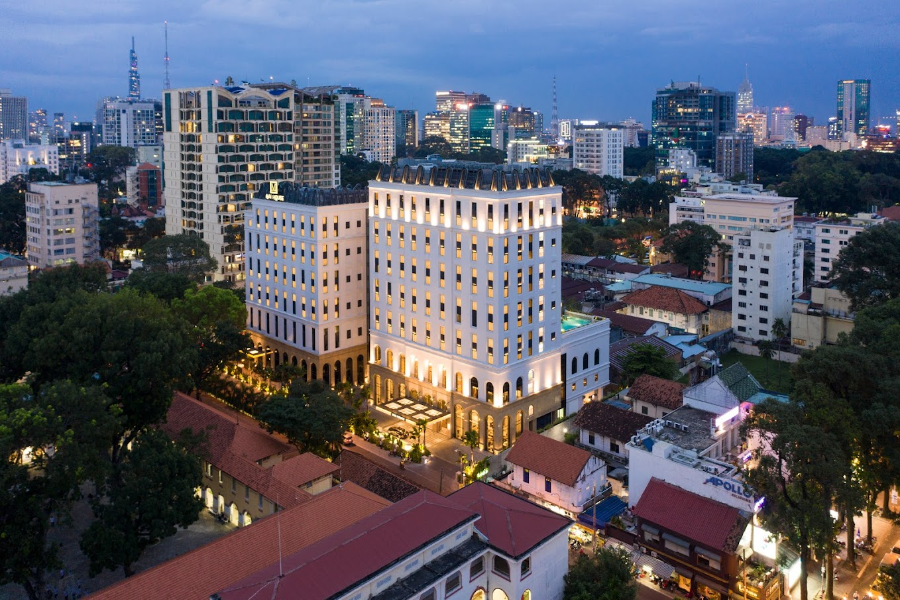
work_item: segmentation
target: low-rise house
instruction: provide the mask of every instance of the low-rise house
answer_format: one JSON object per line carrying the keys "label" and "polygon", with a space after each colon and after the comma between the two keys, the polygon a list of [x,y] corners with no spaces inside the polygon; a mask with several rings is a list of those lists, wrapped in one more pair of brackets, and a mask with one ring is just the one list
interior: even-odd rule
{"label": "low-rise house", "polygon": [[26,289],[28,285],[28,273],[29,269],[27,260],[4,251],[0,251],[0,296],[13,294],[23,289]]}
{"label": "low-rise house", "polygon": [[573,518],[577,517],[595,496],[599,495],[608,487],[605,462],[587,451],[533,432],[525,431],[518,439],[505,459],[513,468],[512,472],[502,483],[520,493],[524,493],[547,506],[552,506]]}
{"label": "low-rise house", "polygon": [[[683,591],[717,600],[735,597],[740,569],[738,550],[749,521],[738,509],[690,492],[653,477],[634,509],[638,530],[638,543],[649,553],[655,553],[659,558],[675,567],[672,577]],[[781,597],[777,594],[763,596],[767,598]]]}
{"label": "low-rise house", "polygon": [[591,314],[609,319],[611,332],[611,343],[627,337],[658,336],[662,337],[667,334],[668,328],[666,324],[662,322],[620,313],[612,310],[602,309],[595,309]]}
{"label": "low-rise house", "polygon": [[678,289],[655,286],[645,289],[637,290],[623,296],[621,300],[626,306],[618,312],[632,316],[642,317],[666,323],[671,328],[680,330],[688,333],[703,334],[703,316],[708,307],[695,298]]}
{"label": "low-rise house", "polygon": [[677,277],[667,274],[652,274],[642,275],[630,281],[633,290],[645,289],[654,286],[677,289],[698,300],[707,307],[732,297],[732,288],[731,284]]}
{"label": "low-rise house", "polygon": [[188,428],[196,434],[203,433],[208,437],[201,455],[203,461],[203,486],[197,491],[208,509],[217,514],[223,514],[235,525],[246,526],[255,520],[272,514],[277,511],[306,502],[314,496],[331,488],[338,466],[310,453],[299,454],[293,446],[275,436],[268,434],[254,421],[230,415],[181,393],[176,393],[162,429],[173,439]]}
{"label": "low-rise house", "polygon": [[649,416],[644,415],[601,402],[591,402],[584,405],[580,410],[574,420],[574,425],[580,429],[579,436],[579,444],[590,451],[597,451],[604,457],[616,462],[627,464],[628,452],[626,445],[635,434],[650,423],[654,419]]}
{"label": "low-rise house", "polygon": [[645,374],[636,378],[626,393],[626,397],[632,404],[632,410],[641,415],[654,419],[661,418],[683,405],[683,393],[687,386],[678,382]]}
{"label": "low-rise house", "polygon": [[835,344],[842,333],[848,334],[853,330],[855,315],[850,308],[850,299],[839,290],[826,286],[814,286],[794,299],[790,327],[792,345],[805,349],[813,349],[823,344]]}
{"label": "low-rise house", "polygon": [[467,600],[526,599],[537,597],[560,600],[568,567],[568,519],[479,481],[445,498],[432,492],[421,491],[295,553],[286,556],[240,581],[220,588],[215,597],[221,600],[247,600],[264,597],[273,600],[398,600],[403,599],[434,600],[454,597]]}

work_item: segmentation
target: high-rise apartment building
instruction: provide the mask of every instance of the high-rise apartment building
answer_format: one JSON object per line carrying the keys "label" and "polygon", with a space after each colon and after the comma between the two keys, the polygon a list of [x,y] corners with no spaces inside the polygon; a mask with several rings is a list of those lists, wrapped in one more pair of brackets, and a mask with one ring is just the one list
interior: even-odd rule
{"label": "high-rise apartment building", "polygon": [[249,330],[258,350],[264,353],[269,367],[287,363],[302,367],[308,379],[320,379],[331,385],[343,382],[362,384],[366,376],[368,321],[367,217],[368,197],[366,190],[309,188],[286,182],[272,181],[255,192],[247,218],[245,242],[247,261],[246,292]]}
{"label": "high-rise apartment building", "polygon": [[620,125],[623,129],[624,133],[623,143],[624,147],[641,147],[641,135],[642,133],[646,134],[643,123],[631,118],[621,121]]}
{"label": "high-rise apartment building", "polygon": [[769,134],[768,125],[768,108],[760,108],[758,107],[749,112],[737,114],[737,131],[748,132],[752,133],[754,146],[762,146],[767,143]]}
{"label": "high-rise apartment building", "polygon": [[716,139],[716,171],[728,180],[743,173],[745,181],[753,182],[753,157],[754,139],[752,133],[727,133],[719,135]]}
{"label": "high-rise apartment building", "polygon": [[99,218],[97,184],[69,184],[58,182],[29,183],[26,195],[26,223],[27,245],[26,256],[32,268],[48,268],[73,263],[82,264],[99,259]]}
{"label": "high-rise apartment building", "polygon": [[668,158],[668,150],[673,147],[689,148],[696,153],[700,166],[715,167],[715,138],[722,133],[735,131],[735,92],[722,92],[712,87],[702,86],[697,82],[673,82],[667,87],[658,89],[652,105],[652,143],[655,149],[657,167],[664,167]]}
{"label": "high-rise apartment building", "polygon": [[338,187],[340,176],[336,139],[339,132],[335,119],[333,88],[298,88],[282,83],[239,86],[213,86],[164,90],[164,129],[165,199],[168,234],[188,233],[199,236],[207,242],[219,265],[215,280],[239,281],[244,278],[244,249],[241,236],[245,212],[256,192],[271,181],[290,181],[313,187]]}
{"label": "high-rise apartment building", "polygon": [[461,439],[466,431],[477,431],[480,445],[492,451],[508,447],[524,429],[536,429],[566,411],[578,410],[586,398],[599,397],[608,379],[608,321],[581,315],[563,314],[560,295],[562,215],[561,192],[546,170],[507,171],[419,166],[416,170],[385,167],[369,186],[370,380],[375,402],[388,410],[421,410],[438,422],[449,414],[448,433]]}
{"label": "high-rise apartment building", "polygon": [[28,140],[29,126],[27,103],[27,98],[23,97],[13,96],[10,89],[0,89],[0,141],[5,140]]}
{"label": "high-rise apartment building", "polygon": [[582,121],[579,125],[575,126],[572,133],[573,167],[602,177],[608,175],[619,178],[623,177],[624,143],[624,127],[588,121]]}
{"label": "high-rise apartment building", "polygon": [[527,138],[539,136],[542,131],[543,122],[540,113],[528,107],[520,106],[515,108],[510,108],[508,118],[509,122],[510,138]]}
{"label": "high-rise apartment building", "polygon": [[796,135],[794,125],[794,112],[789,106],[783,107],[775,107],[770,113],[769,139],[773,141],[789,143],[796,141]]}
{"label": "high-rise apartment building", "polygon": [[[49,136],[47,136],[47,129],[48,125],[47,118],[47,110],[44,108],[39,108],[29,113],[29,129],[28,142],[34,144],[49,143]],[[45,135],[47,139],[42,139]]]}
{"label": "high-rise apartment building", "polygon": [[794,116],[793,130],[794,128],[795,138],[799,141],[806,141],[807,128],[814,125],[814,118],[803,114],[798,114]]}
{"label": "high-rise apartment building", "polygon": [[132,35],[132,44],[129,57],[130,58],[129,77],[128,75],[129,89],[128,98],[132,100],[140,100],[141,96],[140,83],[140,76],[138,70],[138,59],[135,51],[134,38]]}
{"label": "high-rise apartment building", "polygon": [[65,150],[65,160],[60,156],[61,161],[67,168],[76,168],[85,164],[87,156],[94,149],[95,133],[94,123],[90,122],[72,122],[69,128],[69,134],[64,144]]}
{"label": "high-rise apartment building", "polygon": [[411,151],[419,145],[419,130],[418,111],[410,109],[398,109],[395,116],[396,132],[396,145],[399,149],[401,145],[406,147],[407,151]]}
{"label": "high-rise apartment building", "polygon": [[141,145],[153,145],[159,143],[159,133],[157,129],[157,114],[161,109],[161,102],[154,100],[138,101],[130,98],[126,99],[115,98],[102,100],[98,107],[98,123],[101,128],[101,144],[136,148]]}
{"label": "high-rise apartment building", "polygon": [[385,105],[382,99],[366,98],[362,102],[362,134],[357,152],[365,152],[374,161],[388,163],[396,156],[396,108]]}
{"label": "high-rise apartment building", "polygon": [[803,241],[795,238],[793,229],[777,227],[751,229],[734,237],[732,251],[733,269],[732,324],[736,337],[754,340],[766,340],[773,339],[772,327],[777,319],[789,326],[794,296],[803,291]]}
{"label": "high-rise apartment building", "polygon": [[59,112],[57,113],[53,113],[53,121],[51,143],[62,143],[65,139],[67,135],[67,126],[64,112]]}
{"label": "high-rise apartment building", "polygon": [[870,118],[870,93],[871,79],[856,79],[854,80],[842,80],[837,83],[837,140],[846,134],[854,134],[861,137],[868,133]]}
{"label": "high-rise apartment building", "polygon": [[52,144],[43,145],[39,144],[26,144],[19,140],[5,140],[0,143],[0,184],[4,183],[18,175],[25,175],[32,169],[43,168],[54,174],[59,175],[59,159],[57,146]]}
{"label": "high-rise apartment building", "polygon": [[751,112],[754,107],[753,87],[749,79],[748,71],[745,67],[745,77],[738,89],[737,98],[737,112],[740,114],[745,114]]}
{"label": "high-rise apartment building", "polygon": [[344,154],[355,154],[356,150],[357,132],[358,122],[362,119],[360,102],[366,97],[362,89],[351,87],[342,87],[334,90],[335,101],[337,109],[339,126],[339,153]]}

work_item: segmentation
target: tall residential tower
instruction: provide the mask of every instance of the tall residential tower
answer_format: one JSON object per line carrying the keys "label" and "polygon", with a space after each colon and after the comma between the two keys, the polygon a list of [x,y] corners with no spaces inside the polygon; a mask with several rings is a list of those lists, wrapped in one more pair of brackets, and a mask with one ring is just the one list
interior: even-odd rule
{"label": "tall residential tower", "polygon": [[838,137],[851,133],[862,137],[868,133],[870,118],[870,89],[871,81],[867,79],[857,79],[855,80],[840,80],[837,85],[837,113]]}

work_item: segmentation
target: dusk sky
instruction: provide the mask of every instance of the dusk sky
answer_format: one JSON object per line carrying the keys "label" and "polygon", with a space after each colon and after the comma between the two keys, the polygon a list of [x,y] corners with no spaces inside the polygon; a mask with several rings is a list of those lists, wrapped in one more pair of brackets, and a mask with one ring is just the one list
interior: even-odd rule
{"label": "dusk sky", "polygon": [[29,98],[29,109],[42,107],[87,121],[93,118],[96,101],[106,95],[127,95],[128,50],[134,34],[144,97],[160,98],[163,81],[163,21],[168,19],[171,87],[200,86],[231,76],[237,81],[296,80],[300,85],[353,84],[399,108],[417,108],[421,115],[434,109],[434,91],[440,89],[476,91],[544,111],[549,126],[553,75],[558,76],[559,118],[618,120],[633,116],[649,127],[650,105],[655,89],[672,81],[697,80],[723,90],[736,91],[748,62],[757,105],[773,107],[787,104],[822,123],[835,113],[835,83],[842,78],[872,79],[872,124],[900,109],[900,3],[896,0],[756,0],[750,3],[727,0],[651,0],[501,1],[321,0],[316,2],[289,0],[158,0],[22,1],[0,0],[3,52],[0,56],[0,87]]}

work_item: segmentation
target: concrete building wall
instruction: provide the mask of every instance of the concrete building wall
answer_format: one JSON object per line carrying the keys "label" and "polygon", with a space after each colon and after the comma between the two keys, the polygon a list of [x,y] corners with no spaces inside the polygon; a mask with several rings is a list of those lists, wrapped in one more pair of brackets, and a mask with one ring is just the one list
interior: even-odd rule
{"label": "concrete building wall", "polygon": [[97,184],[67,184],[56,182],[39,183],[30,183],[26,197],[26,210],[27,258],[32,268],[46,268],[72,263],[82,264],[99,258],[99,218]]}
{"label": "concrete building wall", "polygon": [[575,127],[573,131],[572,142],[574,167],[600,176],[608,175],[619,178],[623,177],[624,137],[623,128],[586,125],[582,124]]}

